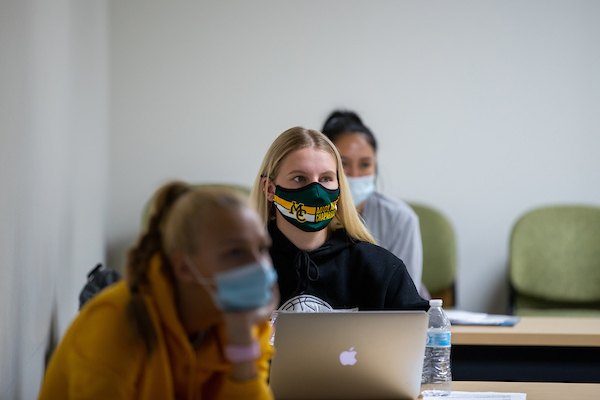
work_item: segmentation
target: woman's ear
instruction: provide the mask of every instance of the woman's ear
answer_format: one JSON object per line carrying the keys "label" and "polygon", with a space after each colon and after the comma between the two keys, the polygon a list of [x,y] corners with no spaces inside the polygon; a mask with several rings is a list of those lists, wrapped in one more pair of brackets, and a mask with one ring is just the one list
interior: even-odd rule
{"label": "woman's ear", "polygon": [[190,270],[190,268],[194,268],[194,266],[189,264],[186,260],[187,259],[183,253],[179,252],[176,252],[170,256],[170,260],[173,270],[175,276],[178,281],[184,283],[191,283],[189,284],[197,283],[194,275]]}
{"label": "woman's ear", "polygon": [[275,185],[272,181],[272,180],[266,177],[262,179],[262,187],[263,191],[265,194],[267,201],[272,202],[273,202],[275,193]]}

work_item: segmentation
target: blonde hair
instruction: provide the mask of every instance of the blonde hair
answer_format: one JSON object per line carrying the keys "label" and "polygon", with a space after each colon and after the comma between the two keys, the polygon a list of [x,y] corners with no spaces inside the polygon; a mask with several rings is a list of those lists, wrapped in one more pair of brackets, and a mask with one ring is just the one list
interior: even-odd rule
{"label": "blonde hair", "polygon": [[342,228],[346,229],[348,235],[355,240],[368,242],[376,244],[375,240],[362,222],[353,203],[346,178],[344,174],[341,158],[333,143],[324,135],[316,130],[312,130],[301,127],[294,127],[284,132],[275,139],[264,158],[259,172],[255,180],[250,196],[251,205],[257,210],[265,226],[275,217],[275,208],[267,201],[265,193],[263,193],[262,180],[264,178],[274,181],[278,175],[282,162],[290,153],[303,148],[311,147],[328,152],[335,160],[340,191],[337,214],[328,226],[330,231]]}
{"label": "blonde hair", "polygon": [[148,283],[148,271],[153,257],[160,257],[163,269],[171,281],[175,282],[175,276],[168,257],[178,250],[192,255],[198,251],[198,237],[203,228],[205,216],[215,209],[228,209],[248,206],[246,201],[234,191],[220,188],[196,189],[183,182],[171,182],[159,189],[153,198],[150,214],[146,229],[141,234],[136,245],[130,249],[127,256],[126,273],[126,280],[131,293],[130,299],[126,306],[126,314],[131,334],[134,340],[141,339],[144,343],[149,356],[155,347],[158,339],[150,316],[139,288]]}

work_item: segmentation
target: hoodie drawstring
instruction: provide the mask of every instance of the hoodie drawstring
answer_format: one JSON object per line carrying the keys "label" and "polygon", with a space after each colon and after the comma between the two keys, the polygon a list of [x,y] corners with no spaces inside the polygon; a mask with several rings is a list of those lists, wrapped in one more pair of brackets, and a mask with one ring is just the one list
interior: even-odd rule
{"label": "hoodie drawstring", "polygon": [[301,251],[296,254],[294,261],[294,267],[297,277],[297,286],[295,292],[298,293],[303,292],[308,286],[306,281],[303,277],[301,273],[301,269],[305,269],[305,275],[307,279],[313,282],[318,280],[320,276],[319,273],[319,269],[316,263],[310,258],[309,254],[305,251]]}

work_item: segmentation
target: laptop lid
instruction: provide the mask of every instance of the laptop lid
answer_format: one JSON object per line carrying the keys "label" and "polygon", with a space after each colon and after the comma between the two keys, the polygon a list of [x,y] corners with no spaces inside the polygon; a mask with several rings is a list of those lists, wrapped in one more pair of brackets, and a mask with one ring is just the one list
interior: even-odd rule
{"label": "laptop lid", "polygon": [[429,316],[423,311],[359,311],[338,313],[293,313],[279,312],[276,321],[274,344],[275,354],[271,364],[270,385],[277,400],[346,399],[416,399],[419,395]]}

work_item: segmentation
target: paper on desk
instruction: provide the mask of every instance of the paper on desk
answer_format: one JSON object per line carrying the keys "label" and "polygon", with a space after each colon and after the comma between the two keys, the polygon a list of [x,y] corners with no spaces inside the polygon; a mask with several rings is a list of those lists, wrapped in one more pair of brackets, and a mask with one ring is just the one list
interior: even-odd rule
{"label": "paper on desk", "polygon": [[456,391],[452,391],[450,395],[441,397],[423,396],[423,400],[439,400],[444,399],[463,400],[526,400],[526,393],[511,393],[489,392],[472,392]]}
{"label": "paper on desk", "polygon": [[455,325],[485,325],[508,326],[514,326],[520,319],[521,317],[505,315],[496,315],[484,313],[471,312],[458,310],[445,310],[451,323]]}

